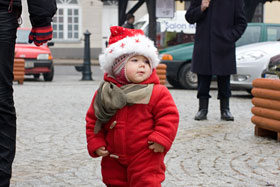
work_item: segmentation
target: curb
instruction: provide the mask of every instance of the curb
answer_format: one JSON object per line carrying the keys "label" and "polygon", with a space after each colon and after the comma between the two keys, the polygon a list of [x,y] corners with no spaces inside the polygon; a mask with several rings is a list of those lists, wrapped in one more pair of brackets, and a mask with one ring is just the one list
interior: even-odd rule
{"label": "curb", "polygon": [[[83,59],[53,59],[54,66],[55,65],[59,65],[70,66],[74,66],[83,65]],[[99,61],[95,59],[91,59],[91,65],[95,65],[95,66],[99,65]]]}

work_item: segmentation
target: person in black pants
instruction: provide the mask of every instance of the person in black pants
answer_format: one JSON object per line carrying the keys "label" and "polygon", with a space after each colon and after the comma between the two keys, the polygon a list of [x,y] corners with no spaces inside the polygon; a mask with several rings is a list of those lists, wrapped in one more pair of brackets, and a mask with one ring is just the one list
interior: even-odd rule
{"label": "person in black pants", "polygon": [[243,0],[191,0],[191,4],[186,13],[185,17],[188,22],[192,24],[196,23],[196,31],[192,63],[192,71],[198,75],[198,92],[197,97],[199,100],[199,110],[195,117],[195,120],[203,120],[207,119],[209,98],[211,97],[209,94],[211,80],[213,75],[217,75],[218,87],[218,99],[220,99],[221,120],[233,121],[234,119],[229,108],[229,99],[231,95],[230,84],[230,74],[236,74],[235,43],[241,36],[247,27],[247,23],[244,10],[244,4]]}
{"label": "person in black pants", "polygon": [[[8,187],[10,184],[10,180],[12,173],[12,164],[15,155],[16,139],[16,115],[13,98],[13,90],[12,86],[13,78],[13,68],[15,45],[17,27],[19,26],[18,22],[21,12],[21,0],[0,0],[0,187]],[[52,17],[56,11],[56,0],[29,0],[28,5],[30,16],[30,20],[32,24],[32,31],[29,36],[29,43],[34,42],[38,47],[52,38],[52,29],[51,25]]]}

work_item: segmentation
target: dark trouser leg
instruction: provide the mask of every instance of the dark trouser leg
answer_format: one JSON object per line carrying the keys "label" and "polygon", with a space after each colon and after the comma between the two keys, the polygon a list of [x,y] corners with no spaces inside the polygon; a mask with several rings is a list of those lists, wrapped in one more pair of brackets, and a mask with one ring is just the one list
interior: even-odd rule
{"label": "dark trouser leg", "polygon": [[217,76],[218,84],[218,99],[220,99],[220,103],[221,117],[222,120],[231,121],[235,120],[231,113],[229,107],[229,98],[231,97],[230,80],[230,75],[226,75],[228,76]]}
{"label": "dark trouser leg", "polygon": [[210,87],[212,76],[210,75],[199,75],[198,73],[198,89],[197,98],[199,98],[199,109],[196,115],[195,116],[195,120],[206,120],[207,118],[208,108],[209,98],[211,97],[209,93],[210,89]]}
{"label": "dark trouser leg", "polygon": [[207,99],[211,98],[210,93],[209,95],[211,81],[212,79],[212,75],[202,75],[198,74],[198,89],[197,98],[202,99]]}
{"label": "dark trouser leg", "polygon": [[15,12],[8,13],[7,7],[0,7],[0,187],[5,187],[9,186],[12,170],[12,163],[14,159],[15,153],[16,127],[16,115],[14,106],[13,95],[12,80],[13,82],[13,70],[14,52],[15,46],[16,30],[18,26],[17,20],[17,16]]}
{"label": "dark trouser leg", "polygon": [[230,79],[230,75],[226,75],[228,76],[217,76],[218,88],[218,99],[222,99],[231,97]]}

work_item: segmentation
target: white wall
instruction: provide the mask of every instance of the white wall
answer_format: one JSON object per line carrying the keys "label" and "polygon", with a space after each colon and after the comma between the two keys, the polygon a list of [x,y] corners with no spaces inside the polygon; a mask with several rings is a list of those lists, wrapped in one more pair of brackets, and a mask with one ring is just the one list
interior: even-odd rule
{"label": "white wall", "polygon": [[83,34],[86,30],[90,30],[88,31],[91,32],[91,47],[94,48],[101,48],[102,44],[102,13],[103,3],[99,0],[80,0],[80,2],[82,9],[82,32]]}
{"label": "white wall", "polygon": [[280,2],[278,1],[275,1],[271,2],[266,2],[264,6],[264,22],[267,23],[280,23]]}
{"label": "white wall", "polygon": [[28,8],[27,4],[27,0],[22,0],[22,7],[23,9],[22,14],[21,18],[22,16],[22,22],[21,27],[30,28],[31,28],[31,24],[29,18]]}
{"label": "white wall", "polygon": [[[147,8],[147,6],[145,2],[134,14],[135,18],[135,22],[136,21],[138,20],[146,14],[148,13]],[[133,1],[129,1],[128,4],[127,8],[127,12],[138,2]]]}
{"label": "white wall", "polygon": [[118,6],[114,5],[108,6],[109,5],[105,5],[103,6],[102,21],[102,50],[106,49],[105,42],[109,40],[110,34],[110,27],[118,25]]}

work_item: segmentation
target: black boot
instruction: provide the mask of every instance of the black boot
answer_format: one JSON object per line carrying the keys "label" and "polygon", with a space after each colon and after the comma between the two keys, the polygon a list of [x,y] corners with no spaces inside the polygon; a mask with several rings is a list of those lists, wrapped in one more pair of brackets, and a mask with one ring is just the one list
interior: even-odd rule
{"label": "black boot", "polygon": [[205,120],[207,119],[208,107],[209,99],[199,99],[199,110],[195,116],[195,118],[193,119],[198,120]]}
{"label": "black boot", "polygon": [[220,99],[220,105],[221,115],[221,119],[227,121],[234,121],[234,118],[230,111],[229,106],[229,98],[222,98],[224,99]]}

